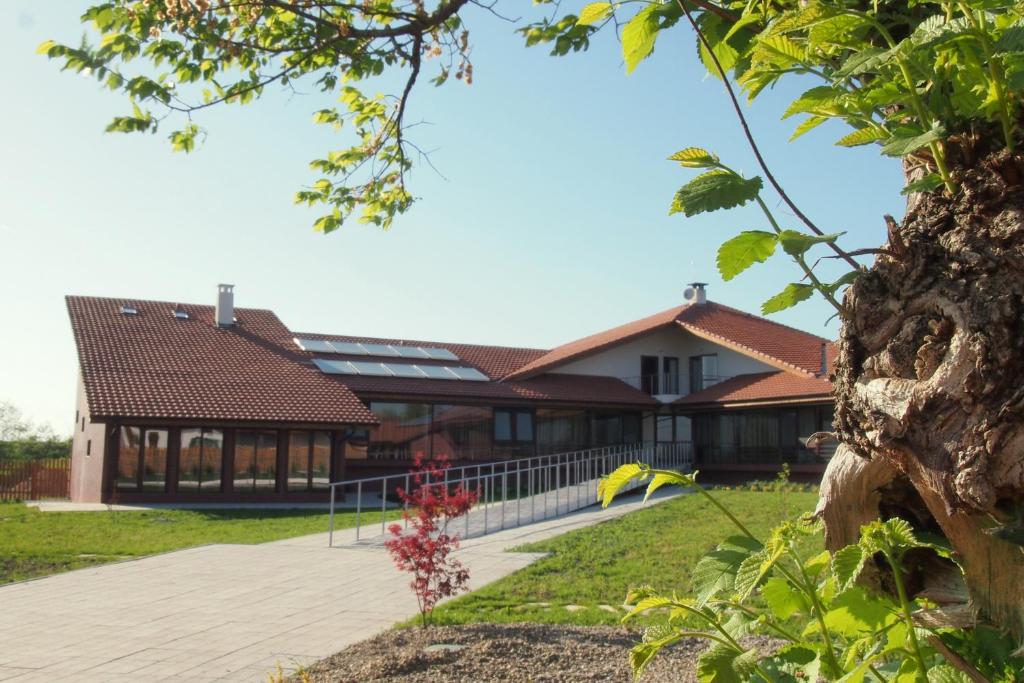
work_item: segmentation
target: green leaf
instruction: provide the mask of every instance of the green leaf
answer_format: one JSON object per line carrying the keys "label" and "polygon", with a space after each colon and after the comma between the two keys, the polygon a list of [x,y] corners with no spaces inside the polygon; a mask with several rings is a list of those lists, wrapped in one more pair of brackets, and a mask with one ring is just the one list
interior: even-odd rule
{"label": "green leaf", "polygon": [[742,562],[737,570],[734,581],[734,589],[738,597],[738,602],[743,602],[750,594],[763,576],[765,571],[765,566],[768,562],[768,556],[764,550],[748,557]]}
{"label": "green leaf", "polygon": [[815,113],[836,103],[841,93],[830,86],[817,86],[806,91],[797,99],[792,102],[781,117],[785,119],[799,113]]}
{"label": "green leaf", "polygon": [[779,235],[778,239],[784,251],[788,254],[794,256],[801,256],[814,246],[823,243],[833,243],[845,233],[836,233],[818,236],[791,230],[783,230]]}
{"label": "green leaf", "polygon": [[807,602],[803,595],[792,586],[788,580],[778,577],[772,577],[762,586],[761,593],[771,611],[778,620],[783,621],[798,613],[807,611]]}
{"label": "green leaf", "polygon": [[756,198],[762,188],[762,179],[757,176],[747,179],[729,170],[716,169],[701,174],[682,187],[676,194],[670,209],[670,215],[681,212],[688,217],[701,213],[740,206]]}
{"label": "green leaf", "polygon": [[850,147],[868,144],[887,138],[890,132],[879,126],[869,126],[854,131],[846,135],[835,143],[840,146]]}
{"label": "green leaf", "polygon": [[707,168],[719,166],[719,157],[716,155],[703,149],[695,147],[688,147],[673,154],[667,159],[679,162],[681,166],[689,168]]}
{"label": "green leaf", "polygon": [[810,558],[804,562],[804,569],[812,579],[816,579],[821,572],[829,567],[831,556],[827,549]]}
{"label": "green leaf", "polygon": [[659,22],[658,13],[661,7],[658,3],[653,3],[640,10],[623,28],[621,37],[623,53],[627,74],[632,73],[638,64],[649,56],[653,51],[659,30]]}
{"label": "green leaf", "polygon": [[646,477],[646,469],[643,465],[636,463],[621,465],[614,471],[599,481],[597,495],[603,507],[608,507],[615,497],[632,479],[637,478],[641,480]]}
{"label": "green leaf", "polygon": [[708,12],[702,12],[696,20],[705,39],[711,47],[710,52],[703,41],[697,39],[698,54],[708,72],[716,78],[720,79],[721,75],[712,58],[712,52],[722,69],[727,73],[734,67],[739,59],[740,53],[735,47],[728,42],[727,35],[730,24],[715,14]]}
{"label": "green leaf", "polygon": [[743,680],[738,673],[735,666],[735,661],[742,653],[736,649],[716,643],[706,651],[698,658],[697,669],[697,678],[700,683],[742,683]]}
{"label": "green leaf", "polygon": [[927,679],[928,683],[971,683],[972,679],[962,672],[948,664],[941,664],[937,666],[930,667],[927,673]]}
{"label": "green leaf", "polygon": [[597,2],[586,5],[581,9],[577,23],[579,25],[594,25],[602,21],[610,15],[612,10],[612,4],[609,2]]}
{"label": "green leaf", "polygon": [[884,627],[899,621],[898,612],[893,602],[879,595],[870,594],[858,587],[853,587],[843,593],[833,601],[830,609],[824,614],[824,622],[829,631],[847,638],[855,638],[872,635]]}
{"label": "green leaf", "polygon": [[783,647],[770,657],[763,659],[760,663],[761,668],[773,677],[771,681],[783,681],[795,683],[799,681],[814,681],[823,680],[820,676],[821,662],[821,652],[811,645],[803,643],[793,643]]}
{"label": "green leaf", "polygon": [[799,124],[794,131],[788,140],[791,142],[824,123],[829,119],[821,116],[811,116]]}
{"label": "green leaf", "polygon": [[905,136],[893,135],[882,147],[882,152],[887,155],[897,157],[902,157],[930,144],[942,140],[947,133],[942,125],[936,124],[929,130],[921,134]]}
{"label": "green leaf", "polygon": [[750,553],[732,549],[716,549],[701,558],[695,566],[692,575],[693,589],[696,595],[697,605],[702,606],[719,593],[732,590],[737,570]]}
{"label": "green leaf", "polygon": [[656,490],[667,484],[673,484],[686,487],[693,487],[696,483],[693,476],[676,472],[658,472],[653,477],[647,488],[644,498],[645,503]]}
{"label": "green leaf", "polygon": [[859,545],[850,545],[841,549],[834,554],[832,561],[832,568],[838,582],[840,592],[847,590],[854,585],[864,566],[868,556]]}
{"label": "green leaf", "polygon": [[810,285],[799,283],[790,283],[783,291],[767,300],[762,306],[762,313],[767,314],[778,312],[790,308],[811,297],[814,291],[814,287]]}
{"label": "green leaf", "polygon": [[48,54],[52,48],[57,45],[56,41],[52,40],[47,40],[40,44],[36,49],[36,54]]}
{"label": "green leaf", "polygon": [[778,240],[774,233],[763,231],[746,231],[725,242],[719,248],[716,261],[719,271],[724,281],[729,281],[755,263],[763,263],[774,253]]}
{"label": "green leaf", "polygon": [[926,193],[931,192],[943,186],[943,182],[941,176],[937,173],[930,173],[917,180],[906,185],[901,191],[901,195],[908,195],[914,193]]}

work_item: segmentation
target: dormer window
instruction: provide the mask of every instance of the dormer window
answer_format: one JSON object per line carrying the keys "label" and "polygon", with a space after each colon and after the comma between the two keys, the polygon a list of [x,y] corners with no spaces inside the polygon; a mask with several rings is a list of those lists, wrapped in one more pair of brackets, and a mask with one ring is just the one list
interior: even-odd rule
{"label": "dormer window", "polygon": [[122,305],[120,311],[122,315],[136,316],[139,312],[137,308],[127,305]]}
{"label": "dormer window", "polygon": [[174,317],[179,320],[189,320],[189,315],[186,311],[178,309],[174,309],[173,312]]}

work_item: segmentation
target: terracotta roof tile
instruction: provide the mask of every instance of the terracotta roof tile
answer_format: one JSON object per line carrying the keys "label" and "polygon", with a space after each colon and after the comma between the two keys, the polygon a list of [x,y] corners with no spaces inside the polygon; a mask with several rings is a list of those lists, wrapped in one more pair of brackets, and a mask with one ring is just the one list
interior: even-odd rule
{"label": "terracotta roof tile", "polygon": [[[305,359],[292,340],[292,334],[270,310],[236,308],[237,325],[226,330],[215,327],[213,307],[190,305],[176,306],[190,315],[188,320],[177,320],[172,314],[173,304],[163,302],[68,296],[67,301],[89,407],[94,417],[167,418],[350,424],[372,424],[378,421],[349,389],[323,375]],[[121,314],[122,305],[137,308],[138,316]]]}
{"label": "terracotta roof tile", "polygon": [[361,396],[386,397],[413,396],[451,401],[468,400],[493,400],[505,403],[518,402],[547,401],[579,404],[600,404],[642,408],[657,407],[658,401],[618,379],[609,377],[557,374],[544,374],[527,380],[494,382],[417,379],[390,377],[352,376],[332,376]]}
{"label": "terracotta roof tile", "polygon": [[832,386],[828,380],[784,371],[744,374],[726,380],[700,391],[681,398],[673,403],[678,406],[699,406],[777,400],[784,399],[831,398]]}
{"label": "terracotta roof tile", "polygon": [[815,375],[820,369],[821,344],[828,341],[823,338],[710,301],[704,304],[688,304],[671,308],[639,320],[559,346],[508,375],[507,379],[521,379],[550,370],[569,361],[590,355],[662,328],[678,325],[694,334],[731,347],[783,369],[792,370],[808,375]]}

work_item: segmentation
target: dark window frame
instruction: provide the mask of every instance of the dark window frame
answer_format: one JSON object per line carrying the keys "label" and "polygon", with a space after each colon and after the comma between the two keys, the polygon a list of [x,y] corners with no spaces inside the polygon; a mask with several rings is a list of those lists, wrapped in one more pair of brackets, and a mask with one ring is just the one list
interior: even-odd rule
{"label": "dark window frame", "polygon": [[[493,443],[497,445],[526,444],[535,442],[536,434],[536,421],[535,410],[532,408],[513,408],[495,407],[492,411],[492,437]],[[510,438],[506,439],[499,439],[497,433],[497,417],[499,413],[507,413],[509,416],[509,424]],[[519,438],[518,420],[520,415],[528,415],[530,420],[531,428],[531,433],[529,438]]]}
{"label": "dark window frame", "polygon": [[[171,428],[167,427],[136,425],[118,425],[116,445],[113,490],[120,493],[133,493],[137,494],[154,493],[160,493],[167,494],[170,490],[170,465]],[[149,432],[163,432],[167,435],[164,449],[163,486],[162,491],[145,488],[145,471],[146,437]],[[121,488],[119,480],[119,471],[122,454],[122,436],[121,431],[125,429],[137,429],[139,433],[139,439],[137,447],[135,480],[136,484],[134,488]]]}
{"label": "dark window frame", "polygon": [[[222,428],[214,427],[183,426],[178,429],[178,434],[176,486],[180,493],[181,471],[181,453],[185,445],[182,435],[188,431],[199,431],[199,460],[200,474],[206,459],[207,433],[216,432],[220,434],[220,462],[217,470],[219,483],[216,489],[205,489],[202,485],[204,481],[201,474],[195,490],[186,489],[187,493],[208,494],[219,494],[224,492],[224,482],[227,460],[227,430]],[[233,470],[229,475],[233,482]]]}
{"label": "dark window frame", "polygon": [[[319,430],[312,429],[308,430],[288,430],[284,481],[285,492],[305,492],[326,491],[330,485],[318,488],[313,486],[314,474],[314,450],[316,443],[316,434],[327,435],[329,453],[328,458],[328,480],[333,481],[335,446],[333,434],[330,430]],[[292,437],[298,434],[305,434],[307,438],[305,447],[306,455],[305,467],[307,476],[306,486],[302,488],[291,488],[291,475]]]}

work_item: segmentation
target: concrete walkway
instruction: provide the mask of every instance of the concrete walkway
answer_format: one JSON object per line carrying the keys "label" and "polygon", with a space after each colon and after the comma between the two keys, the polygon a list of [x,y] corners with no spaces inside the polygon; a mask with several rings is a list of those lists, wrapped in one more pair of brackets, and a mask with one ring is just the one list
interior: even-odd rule
{"label": "concrete walkway", "polygon": [[[351,529],[334,534],[344,547],[327,548],[326,533],[258,545],[209,545],[0,587],[0,681],[96,681],[108,682],[191,681],[263,681],[279,665],[287,670],[316,661],[417,614],[416,601],[408,587],[408,576],[397,571],[379,545],[355,545]],[[605,510],[595,507],[467,540],[457,556],[470,568],[473,588],[478,588],[539,560],[540,554],[506,552],[507,548],[551,537],[626,514],[641,506],[635,496]]]}

